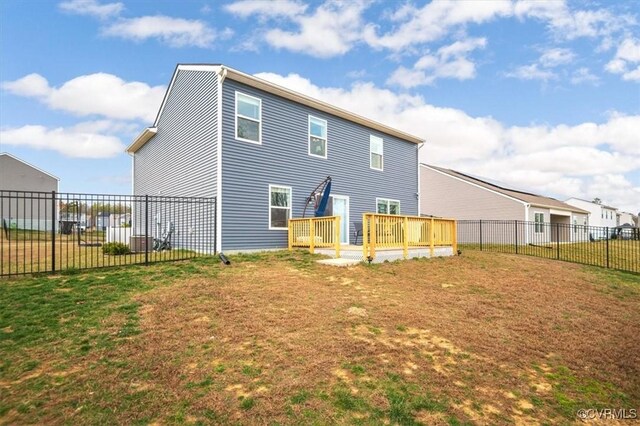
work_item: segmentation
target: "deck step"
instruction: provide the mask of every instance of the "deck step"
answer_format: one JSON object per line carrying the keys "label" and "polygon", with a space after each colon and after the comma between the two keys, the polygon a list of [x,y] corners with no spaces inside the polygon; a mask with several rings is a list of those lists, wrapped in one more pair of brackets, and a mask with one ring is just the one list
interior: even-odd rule
{"label": "deck step", "polygon": [[323,264],[332,266],[345,267],[356,265],[362,262],[361,261],[361,260],[350,259],[344,258],[332,258],[330,259],[325,259],[319,260],[316,262]]}

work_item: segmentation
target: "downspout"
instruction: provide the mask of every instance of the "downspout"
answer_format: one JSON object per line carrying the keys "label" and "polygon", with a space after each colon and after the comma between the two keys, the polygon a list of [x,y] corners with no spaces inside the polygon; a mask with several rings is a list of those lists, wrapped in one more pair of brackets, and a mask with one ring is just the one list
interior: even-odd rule
{"label": "downspout", "polygon": [[529,230],[530,232],[529,226],[526,222],[530,221],[529,220],[529,212],[530,204],[526,203],[528,204],[525,204],[525,225],[524,223],[525,231],[525,244],[529,245]]}
{"label": "downspout", "polygon": [[424,145],[426,141],[425,141],[418,144],[417,149],[417,174],[418,180],[417,197],[418,209],[417,215],[421,217],[421,186],[420,165],[420,150]]}
{"label": "downspout", "polygon": [[217,174],[216,178],[217,182],[216,195],[216,227],[217,231],[215,236],[216,242],[216,247],[218,252],[222,253],[222,111],[223,107],[222,100],[223,83],[227,75],[227,69],[223,65],[218,74],[218,100],[218,115],[217,119],[218,123],[217,140],[218,140],[217,149]]}

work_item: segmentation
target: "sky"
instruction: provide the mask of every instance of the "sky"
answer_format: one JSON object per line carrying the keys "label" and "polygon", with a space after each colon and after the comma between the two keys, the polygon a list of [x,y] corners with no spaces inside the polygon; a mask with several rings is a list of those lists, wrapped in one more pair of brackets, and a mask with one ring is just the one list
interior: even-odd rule
{"label": "sky", "polygon": [[640,1],[429,1],[276,1],[158,0],[124,1],[96,0],[1,0],[0,5],[0,151],[10,153],[61,178],[60,191],[125,194],[131,191],[131,158],[123,151],[146,126],[151,126],[177,63],[220,63],[320,99],[425,139],[420,161],[489,179],[510,187],[563,199],[575,197],[591,200],[597,197],[605,203],[637,214],[640,210]]}

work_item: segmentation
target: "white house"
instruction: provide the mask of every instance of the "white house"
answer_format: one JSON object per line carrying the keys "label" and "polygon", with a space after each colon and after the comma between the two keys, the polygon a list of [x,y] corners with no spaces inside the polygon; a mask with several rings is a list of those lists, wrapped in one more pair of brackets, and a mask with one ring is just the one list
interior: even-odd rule
{"label": "white house", "polygon": [[617,225],[617,208],[577,198],[571,198],[565,201],[567,204],[589,211],[589,225],[591,226],[615,228]]}
{"label": "white house", "polygon": [[628,212],[622,212],[622,211],[617,213],[617,226],[628,224],[634,226],[638,227],[639,225],[638,220],[638,216]]}

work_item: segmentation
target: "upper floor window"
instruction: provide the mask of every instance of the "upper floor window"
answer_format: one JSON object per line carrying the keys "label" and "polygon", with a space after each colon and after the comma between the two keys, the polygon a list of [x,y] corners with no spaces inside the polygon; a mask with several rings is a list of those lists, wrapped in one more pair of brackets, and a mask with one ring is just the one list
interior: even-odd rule
{"label": "upper floor window", "polygon": [[378,170],[383,170],[383,139],[376,136],[370,135],[370,168]]}
{"label": "upper floor window", "polygon": [[323,158],[327,158],[327,121],[309,115],[309,126],[308,131],[309,135],[308,148],[309,155]]}
{"label": "upper floor window", "polygon": [[291,216],[291,200],[292,192],[291,187],[273,185],[269,185],[269,195],[270,199],[269,210],[269,229],[287,229],[288,224],[288,220]]}
{"label": "upper floor window", "polygon": [[400,214],[400,201],[396,200],[377,198],[376,201],[377,206],[376,211],[380,214],[389,214],[396,215]]}
{"label": "upper floor window", "polygon": [[261,99],[257,98],[238,92],[236,92],[236,139],[242,140],[255,143],[261,143]]}

